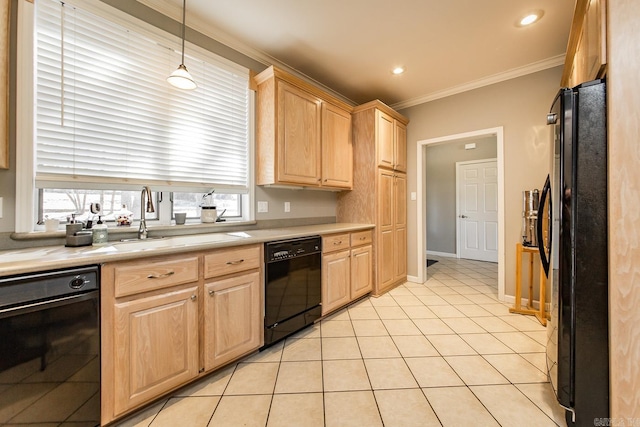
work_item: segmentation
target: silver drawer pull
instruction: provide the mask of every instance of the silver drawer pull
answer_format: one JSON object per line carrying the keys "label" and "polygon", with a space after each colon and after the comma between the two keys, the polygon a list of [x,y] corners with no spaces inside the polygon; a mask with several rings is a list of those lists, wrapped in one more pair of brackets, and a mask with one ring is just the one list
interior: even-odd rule
{"label": "silver drawer pull", "polygon": [[242,259],[239,259],[241,260],[233,261],[229,261],[225,264],[230,265],[237,265],[242,263],[246,260]]}
{"label": "silver drawer pull", "polygon": [[209,290],[208,293],[211,297],[212,296],[215,294],[215,291],[213,290]]}
{"label": "silver drawer pull", "polygon": [[169,277],[175,274],[174,270],[166,273],[158,275],[148,275],[147,278],[152,279],[159,279]]}
{"label": "silver drawer pull", "polygon": [[190,295],[192,296],[190,297],[192,301],[195,301],[197,299],[197,295],[193,294],[194,295]]}
{"label": "silver drawer pull", "polygon": [[334,245],[338,245],[342,244],[342,243],[341,239],[340,241],[334,241],[333,243]]}
{"label": "silver drawer pull", "polygon": [[360,237],[360,240],[365,240],[368,238],[364,237]]}

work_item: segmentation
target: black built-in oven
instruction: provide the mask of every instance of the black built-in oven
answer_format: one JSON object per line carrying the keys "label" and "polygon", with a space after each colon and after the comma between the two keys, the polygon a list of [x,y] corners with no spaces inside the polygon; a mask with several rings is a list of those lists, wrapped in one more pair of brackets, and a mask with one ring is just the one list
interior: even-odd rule
{"label": "black built-in oven", "polygon": [[265,343],[263,348],[267,347],[313,323],[321,316],[321,238],[317,236],[271,242],[265,243]]}
{"label": "black built-in oven", "polygon": [[99,266],[92,266],[7,277],[0,277],[0,425],[100,425],[100,350],[99,313]]}

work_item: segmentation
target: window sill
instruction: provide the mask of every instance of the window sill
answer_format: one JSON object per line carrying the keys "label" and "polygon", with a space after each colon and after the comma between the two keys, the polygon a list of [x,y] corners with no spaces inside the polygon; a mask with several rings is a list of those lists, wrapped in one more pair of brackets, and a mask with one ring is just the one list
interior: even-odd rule
{"label": "window sill", "polygon": [[[233,231],[237,228],[245,228],[257,224],[257,221],[228,221],[212,223],[203,223],[194,221],[181,225],[155,225],[148,223],[147,226],[150,236],[155,237],[174,236],[181,235]],[[10,238],[17,241],[30,241],[60,238],[64,238],[66,234],[64,230],[52,231],[54,232],[40,231],[11,233]],[[113,241],[125,238],[131,238],[131,235],[137,236],[139,222],[135,222],[130,226],[108,226],[109,238]]]}

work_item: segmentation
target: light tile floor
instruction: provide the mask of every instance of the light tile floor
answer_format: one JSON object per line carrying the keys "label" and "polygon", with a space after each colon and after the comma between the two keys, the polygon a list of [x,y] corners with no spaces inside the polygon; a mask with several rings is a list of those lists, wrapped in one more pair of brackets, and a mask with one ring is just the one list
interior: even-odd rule
{"label": "light tile floor", "polygon": [[439,262],[428,268],[429,281],[425,284],[407,283],[378,298],[365,298],[278,344],[211,375],[121,422],[120,426],[269,426],[463,426],[546,426],[565,425],[563,412],[556,402],[545,374],[545,330],[534,317],[509,314],[508,305],[497,300],[497,264],[435,257]]}

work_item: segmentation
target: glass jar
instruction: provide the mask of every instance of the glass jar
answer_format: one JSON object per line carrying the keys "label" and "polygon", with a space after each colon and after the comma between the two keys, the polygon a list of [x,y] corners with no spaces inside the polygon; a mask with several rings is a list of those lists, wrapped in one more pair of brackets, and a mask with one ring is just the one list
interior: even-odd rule
{"label": "glass jar", "polygon": [[116,213],[116,222],[118,226],[129,226],[132,224],[133,220],[133,213],[126,208],[128,207],[124,204],[123,203],[122,208],[119,212]]}

